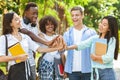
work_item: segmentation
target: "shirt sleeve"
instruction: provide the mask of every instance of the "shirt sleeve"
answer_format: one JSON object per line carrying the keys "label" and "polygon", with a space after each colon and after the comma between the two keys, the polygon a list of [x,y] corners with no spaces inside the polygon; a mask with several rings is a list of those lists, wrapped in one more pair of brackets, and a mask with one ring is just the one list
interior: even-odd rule
{"label": "shirt sleeve", "polygon": [[5,47],[6,45],[5,40],[5,36],[1,36],[0,39],[0,56],[5,56],[6,54],[5,55],[6,48]]}
{"label": "shirt sleeve", "polygon": [[112,38],[111,38],[108,44],[107,54],[106,52],[106,54],[102,56],[103,63],[108,63],[112,61],[113,61],[114,57],[115,47],[116,43],[116,39],[114,37]]}
{"label": "shirt sleeve", "polygon": [[28,41],[29,49],[31,49],[31,50],[36,52],[36,51],[39,47],[39,45],[35,42],[28,36],[26,34]]}
{"label": "shirt sleeve", "polygon": [[91,47],[92,44],[94,39],[98,37],[97,36],[93,36],[84,41],[81,41],[80,44],[75,44],[77,45],[77,49],[75,50],[79,50],[77,51],[84,49],[88,47]]}

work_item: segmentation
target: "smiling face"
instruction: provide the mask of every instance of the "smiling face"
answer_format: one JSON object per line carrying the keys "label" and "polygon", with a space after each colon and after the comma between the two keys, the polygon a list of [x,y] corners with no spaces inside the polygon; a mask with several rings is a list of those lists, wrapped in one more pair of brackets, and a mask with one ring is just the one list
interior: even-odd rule
{"label": "smiling face", "polygon": [[108,20],[106,19],[102,19],[102,20],[99,24],[99,25],[98,29],[99,33],[106,34],[109,30]]}
{"label": "smiling face", "polygon": [[28,18],[29,19],[31,23],[36,24],[36,23],[38,16],[38,8],[36,7],[30,7],[29,10],[25,11],[25,15],[27,19]]}
{"label": "smiling face", "polygon": [[11,24],[12,28],[16,28],[16,29],[20,28],[21,24],[20,23],[20,17],[15,13],[14,12],[13,18]]}
{"label": "smiling face", "polygon": [[74,26],[80,26],[78,25],[82,24],[82,19],[83,21],[84,15],[79,11],[81,10],[73,10],[72,12],[71,10],[71,15]]}
{"label": "smiling face", "polygon": [[49,35],[53,35],[54,31],[54,24],[52,22],[48,21],[47,22],[46,26],[45,24],[46,34]]}

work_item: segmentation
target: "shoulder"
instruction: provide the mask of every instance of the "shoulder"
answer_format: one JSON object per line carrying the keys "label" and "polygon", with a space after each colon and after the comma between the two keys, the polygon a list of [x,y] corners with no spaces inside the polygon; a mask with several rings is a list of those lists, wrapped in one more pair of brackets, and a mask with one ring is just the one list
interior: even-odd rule
{"label": "shoulder", "polygon": [[64,36],[65,34],[69,34],[73,31],[73,27],[68,27],[70,28],[65,31],[67,32],[64,32]]}
{"label": "shoulder", "polygon": [[3,35],[0,36],[0,41],[1,41],[5,40],[5,36]]}
{"label": "shoulder", "polygon": [[90,28],[86,26],[84,28],[85,31],[90,32],[95,32],[96,33],[95,29],[94,28]]}
{"label": "shoulder", "polygon": [[88,35],[96,35],[97,34],[95,30],[96,29],[90,28],[85,26],[83,32],[84,33]]}
{"label": "shoulder", "polygon": [[12,38],[11,34],[5,34],[7,35],[2,35],[0,36],[0,40],[5,40],[5,36],[7,36],[7,39],[11,39]]}
{"label": "shoulder", "polygon": [[114,43],[116,43],[116,41],[115,37],[111,37],[109,43],[109,44]]}
{"label": "shoulder", "polygon": [[23,39],[29,39],[30,37],[26,34],[20,33]]}

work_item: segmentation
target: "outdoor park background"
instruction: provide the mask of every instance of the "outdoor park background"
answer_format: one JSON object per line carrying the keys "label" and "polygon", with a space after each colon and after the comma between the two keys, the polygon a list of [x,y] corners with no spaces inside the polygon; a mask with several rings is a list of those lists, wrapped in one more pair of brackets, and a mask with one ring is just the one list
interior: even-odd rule
{"label": "outdoor park background", "polygon": [[[94,28],[97,32],[98,23],[102,17],[106,16],[107,15],[112,15],[114,16],[118,19],[119,27],[120,30],[120,0],[0,0],[0,33],[1,35],[2,19],[2,15],[7,12],[12,11],[16,12],[17,13],[18,13],[21,17],[25,6],[28,2],[35,2],[38,6],[39,13],[38,16],[39,14],[38,20],[40,20],[43,16],[47,15],[51,15],[55,17],[58,21],[59,23],[59,27],[58,27],[56,32],[62,35],[71,25],[72,27],[72,22],[70,14],[70,9],[74,6],[79,5],[84,7],[84,21],[83,23],[87,26],[91,28]],[[120,63],[120,62],[120,58],[119,60],[119,64],[118,62],[116,62],[118,67]],[[120,39],[120,35],[119,33],[119,37]],[[39,56],[38,54],[37,56]],[[119,32],[120,34],[120,31]],[[120,77],[120,74],[119,75]]]}

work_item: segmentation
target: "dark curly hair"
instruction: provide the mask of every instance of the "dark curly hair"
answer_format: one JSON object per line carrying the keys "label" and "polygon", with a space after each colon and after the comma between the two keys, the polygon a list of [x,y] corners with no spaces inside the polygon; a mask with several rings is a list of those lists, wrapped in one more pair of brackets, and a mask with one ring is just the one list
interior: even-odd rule
{"label": "dark curly hair", "polygon": [[39,30],[40,28],[41,32],[46,33],[46,29],[45,26],[49,23],[47,22],[51,22],[54,26],[54,31],[55,31],[58,25],[57,21],[54,17],[49,15],[50,16],[46,16],[42,18],[39,22]]}
{"label": "dark curly hair", "polygon": [[2,33],[3,35],[8,34],[13,32],[12,26],[10,25],[12,22],[13,17],[15,16],[13,15],[17,13],[14,12],[10,12],[3,15],[3,22]]}

